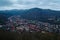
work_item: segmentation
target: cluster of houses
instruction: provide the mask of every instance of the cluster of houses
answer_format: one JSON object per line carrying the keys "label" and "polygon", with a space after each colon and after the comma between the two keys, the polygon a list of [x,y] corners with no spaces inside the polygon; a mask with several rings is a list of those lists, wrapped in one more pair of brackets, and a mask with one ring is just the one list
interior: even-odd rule
{"label": "cluster of houses", "polygon": [[[42,33],[47,32],[60,32],[60,25],[52,24],[46,22],[42,22],[35,20],[29,20],[21,18],[19,17],[21,16],[11,16],[11,17],[7,19],[10,20],[6,23],[5,28],[7,31],[11,31],[24,32],[22,31],[31,32],[44,32]],[[0,24],[0,29],[2,27]],[[3,28],[4,28],[4,27],[3,26]]]}

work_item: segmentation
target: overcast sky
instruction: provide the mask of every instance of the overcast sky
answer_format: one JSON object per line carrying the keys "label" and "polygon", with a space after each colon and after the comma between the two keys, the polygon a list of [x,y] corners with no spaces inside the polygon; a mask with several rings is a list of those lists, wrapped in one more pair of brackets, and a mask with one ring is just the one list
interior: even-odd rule
{"label": "overcast sky", "polygon": [[49,9],[56,10],[60,10],[60,0],[0,0],[0,10],[4,10],[17,9],[28,9],[38,7],[38,8]]}

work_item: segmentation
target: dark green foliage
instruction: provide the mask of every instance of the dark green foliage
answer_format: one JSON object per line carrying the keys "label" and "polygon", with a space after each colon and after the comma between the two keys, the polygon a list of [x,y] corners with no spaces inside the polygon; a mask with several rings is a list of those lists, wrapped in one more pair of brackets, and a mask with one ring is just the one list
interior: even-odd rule
{"label": "dark green foliage", "polygon": [[7,19],[8,19],[6,14],[2,13],[0,13],[0,23],[1,25],[6,24]]}
{"label": "dark green foliage", "polygon": [[4,31],[0,30],[0,40],[59,40],[60,39],[60,35],[55,33],[39,33],[41,32],[38,33],[34,33],[36,32],[32,33],[26,32],[21,33],[13,32]]}

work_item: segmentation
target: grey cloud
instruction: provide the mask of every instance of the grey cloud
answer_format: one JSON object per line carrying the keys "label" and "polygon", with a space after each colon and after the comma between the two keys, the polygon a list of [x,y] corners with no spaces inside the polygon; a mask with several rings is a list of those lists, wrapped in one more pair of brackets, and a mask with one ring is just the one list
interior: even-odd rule
{"label": "grey cloud", "polygon": [[[7,9],[14,9],[12,8],[16,9],[14,8],[18,9],[22,8],[21,9],[34,7],[44,8],[48,9],[46,8],[51,9],[57,9],[58,10],[59,9],[60,11],[60,0],[0,0],[0,9],[4,9],[4,8]],[[6,6],[7,6],[7,7],[6,8]],[[1,7],[2,7],[3,8],[1,8]]]}
{"label": "grey cloud", "polygon": [[35,5],[39,3],[39,0],[38,1],[36,0],[18,0],[18,4],[26,5],[30,5],[35,4]]}
{"label": "grey cloud", "polygon": [[5,6],[9,6],[13,4],[8,0],[0,0],[0,7]]}

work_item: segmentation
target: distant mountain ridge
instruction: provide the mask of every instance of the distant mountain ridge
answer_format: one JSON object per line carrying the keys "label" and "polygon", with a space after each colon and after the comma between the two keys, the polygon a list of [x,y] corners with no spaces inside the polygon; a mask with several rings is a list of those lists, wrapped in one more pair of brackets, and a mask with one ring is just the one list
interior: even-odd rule
{"label": "distant mountain ridge", "polygon": [[[52,17],[53,18],[58,17],[56,18],[60,18],[60,11],[50,10],[51,9],[46,9],[34,8],[30,8],[32,9],[22,10],[10,10],[0,11],[0,16],[1,14],[6,16],[7,18],[13,15],[20,15],[21,17],[26,19],[37,20],[42,21],[40,20],[47,21],[47,19]],[[1,17],[2,17],[2,16],[1,15]]]}

